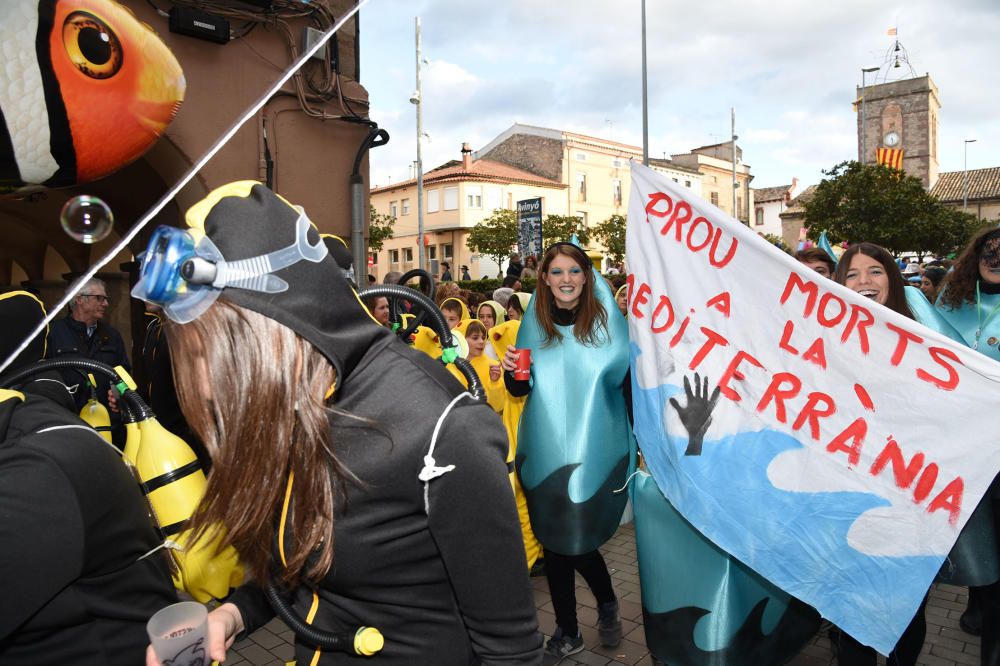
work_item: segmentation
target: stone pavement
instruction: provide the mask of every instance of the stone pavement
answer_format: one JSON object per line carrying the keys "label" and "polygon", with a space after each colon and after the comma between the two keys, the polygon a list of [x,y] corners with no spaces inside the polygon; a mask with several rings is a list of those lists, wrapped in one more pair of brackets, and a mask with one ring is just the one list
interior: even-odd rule
{"label": "stone pavement", "polygon": [[[562,661],[567,666],[582,664],[589,666],[652,665],[652,660],[645,646],[634,532],[632,525],[622,526],[602,550],[620,600],[624,638],[619,648],[607,649],[599,646],[596,627],[597,620],[596,603],[585,583],[577,575],[579,613],[579,622],[586,645],[593,647]],[[937,584],[931,591],[926,613],[928,628],[924,649],[918,662],[918,666],[980,666],[979,639],[960,631],[958,620],[966,605],[966,589]],[[283,666],[293,658],[291,631],[277,619],[233,646],[225,666]],[[821,632],[790,662],[789,666],[827,666],[834,663],[827,637]],[[545,577],[531,578],[541,630],[548,636],[554,629],[554,615]],[[429,658],[426,666],[433,666],[433,658]],[[881,657],[878,664],[885,664]]]}

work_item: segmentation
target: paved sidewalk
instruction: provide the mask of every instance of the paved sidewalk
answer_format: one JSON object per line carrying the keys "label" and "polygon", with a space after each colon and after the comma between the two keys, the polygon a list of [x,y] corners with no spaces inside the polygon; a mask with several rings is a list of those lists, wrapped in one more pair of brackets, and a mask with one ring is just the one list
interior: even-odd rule
{"label": "paved sidewalk", "polygon": [[[594,646],[561,662],[566,666],[581,664],[589,666],[649,665],[653,662],[645,645],[634,531],[629,525],[622,527],[602,549],[620,601],[624,638],[619,648],[609,649],[600,647],[596,627],[597,619],[596,602],[581,577],[577,577],[580,628],[587,646]],[[918,666],[980,666],[979,639],[961,631],[957,621],[966,606],[966,589],[937,584],[931,591],[926,613],[928,628],[924,649],[918,662]],[[293,658],[291,631],[277,619],[233,646],[225,666],[283,666]],[[821,632],[789,664],[793,666],[827,666],[834,663],[828,640]],[[548,637],[555,627],[552,605],[545,577],[531,578],[541,629]],[[433,666],[433,658],[429,658],[426,666]]]}

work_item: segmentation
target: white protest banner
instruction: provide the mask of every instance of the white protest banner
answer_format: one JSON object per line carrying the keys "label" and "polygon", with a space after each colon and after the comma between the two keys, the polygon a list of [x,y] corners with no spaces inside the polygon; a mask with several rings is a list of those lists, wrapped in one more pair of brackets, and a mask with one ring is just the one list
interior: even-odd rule
{"label": "white protest banner", "polygon": [[1000,364],[811,271],[714,207],[651,170],[633,162],[627,233],[630,326],[635,433],[655,480],[674,506],[709,539],[864,643],[888,654],[910,621],[961,530],[1000,467]]}

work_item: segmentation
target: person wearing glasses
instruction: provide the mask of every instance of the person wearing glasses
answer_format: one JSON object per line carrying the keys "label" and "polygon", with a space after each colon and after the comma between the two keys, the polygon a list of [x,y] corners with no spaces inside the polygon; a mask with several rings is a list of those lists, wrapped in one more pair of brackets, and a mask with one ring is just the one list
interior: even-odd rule
{"label": "person wearing glasses", "polygon": [[[121,365],[131,374],[131,367],[121,334],[113,327],[103,321],[110,303],[104,282],[97,278],[91,278],[69,304],[69,313],[66,317],[52,322],[49,334],[46,358],[87,358],[113,366]],[[95,375],[97,399],[110,411],[113,442],[121,449],[124,445],[124,430],[106,377]],[[74,371],[64,371],[63,380],[73,393],[77,408],[81,410],[91,395],[86,377]]]}

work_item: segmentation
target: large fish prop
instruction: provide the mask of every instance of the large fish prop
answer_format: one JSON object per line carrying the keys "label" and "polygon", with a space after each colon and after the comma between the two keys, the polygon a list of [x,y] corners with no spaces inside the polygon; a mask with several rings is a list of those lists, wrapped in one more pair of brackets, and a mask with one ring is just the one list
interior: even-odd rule
{"label": "large fish prop", "polygon": [[111,0],[3,0],[0,12],[0,48],[5,66],[0,67],[0,194],[23,194],[43,187],[60,187],[89,182],[107,176],[140,157],[157,141],[176,114],[185,94],[185,79],[178,61],[150,27],[142,23],[126,8]]}

